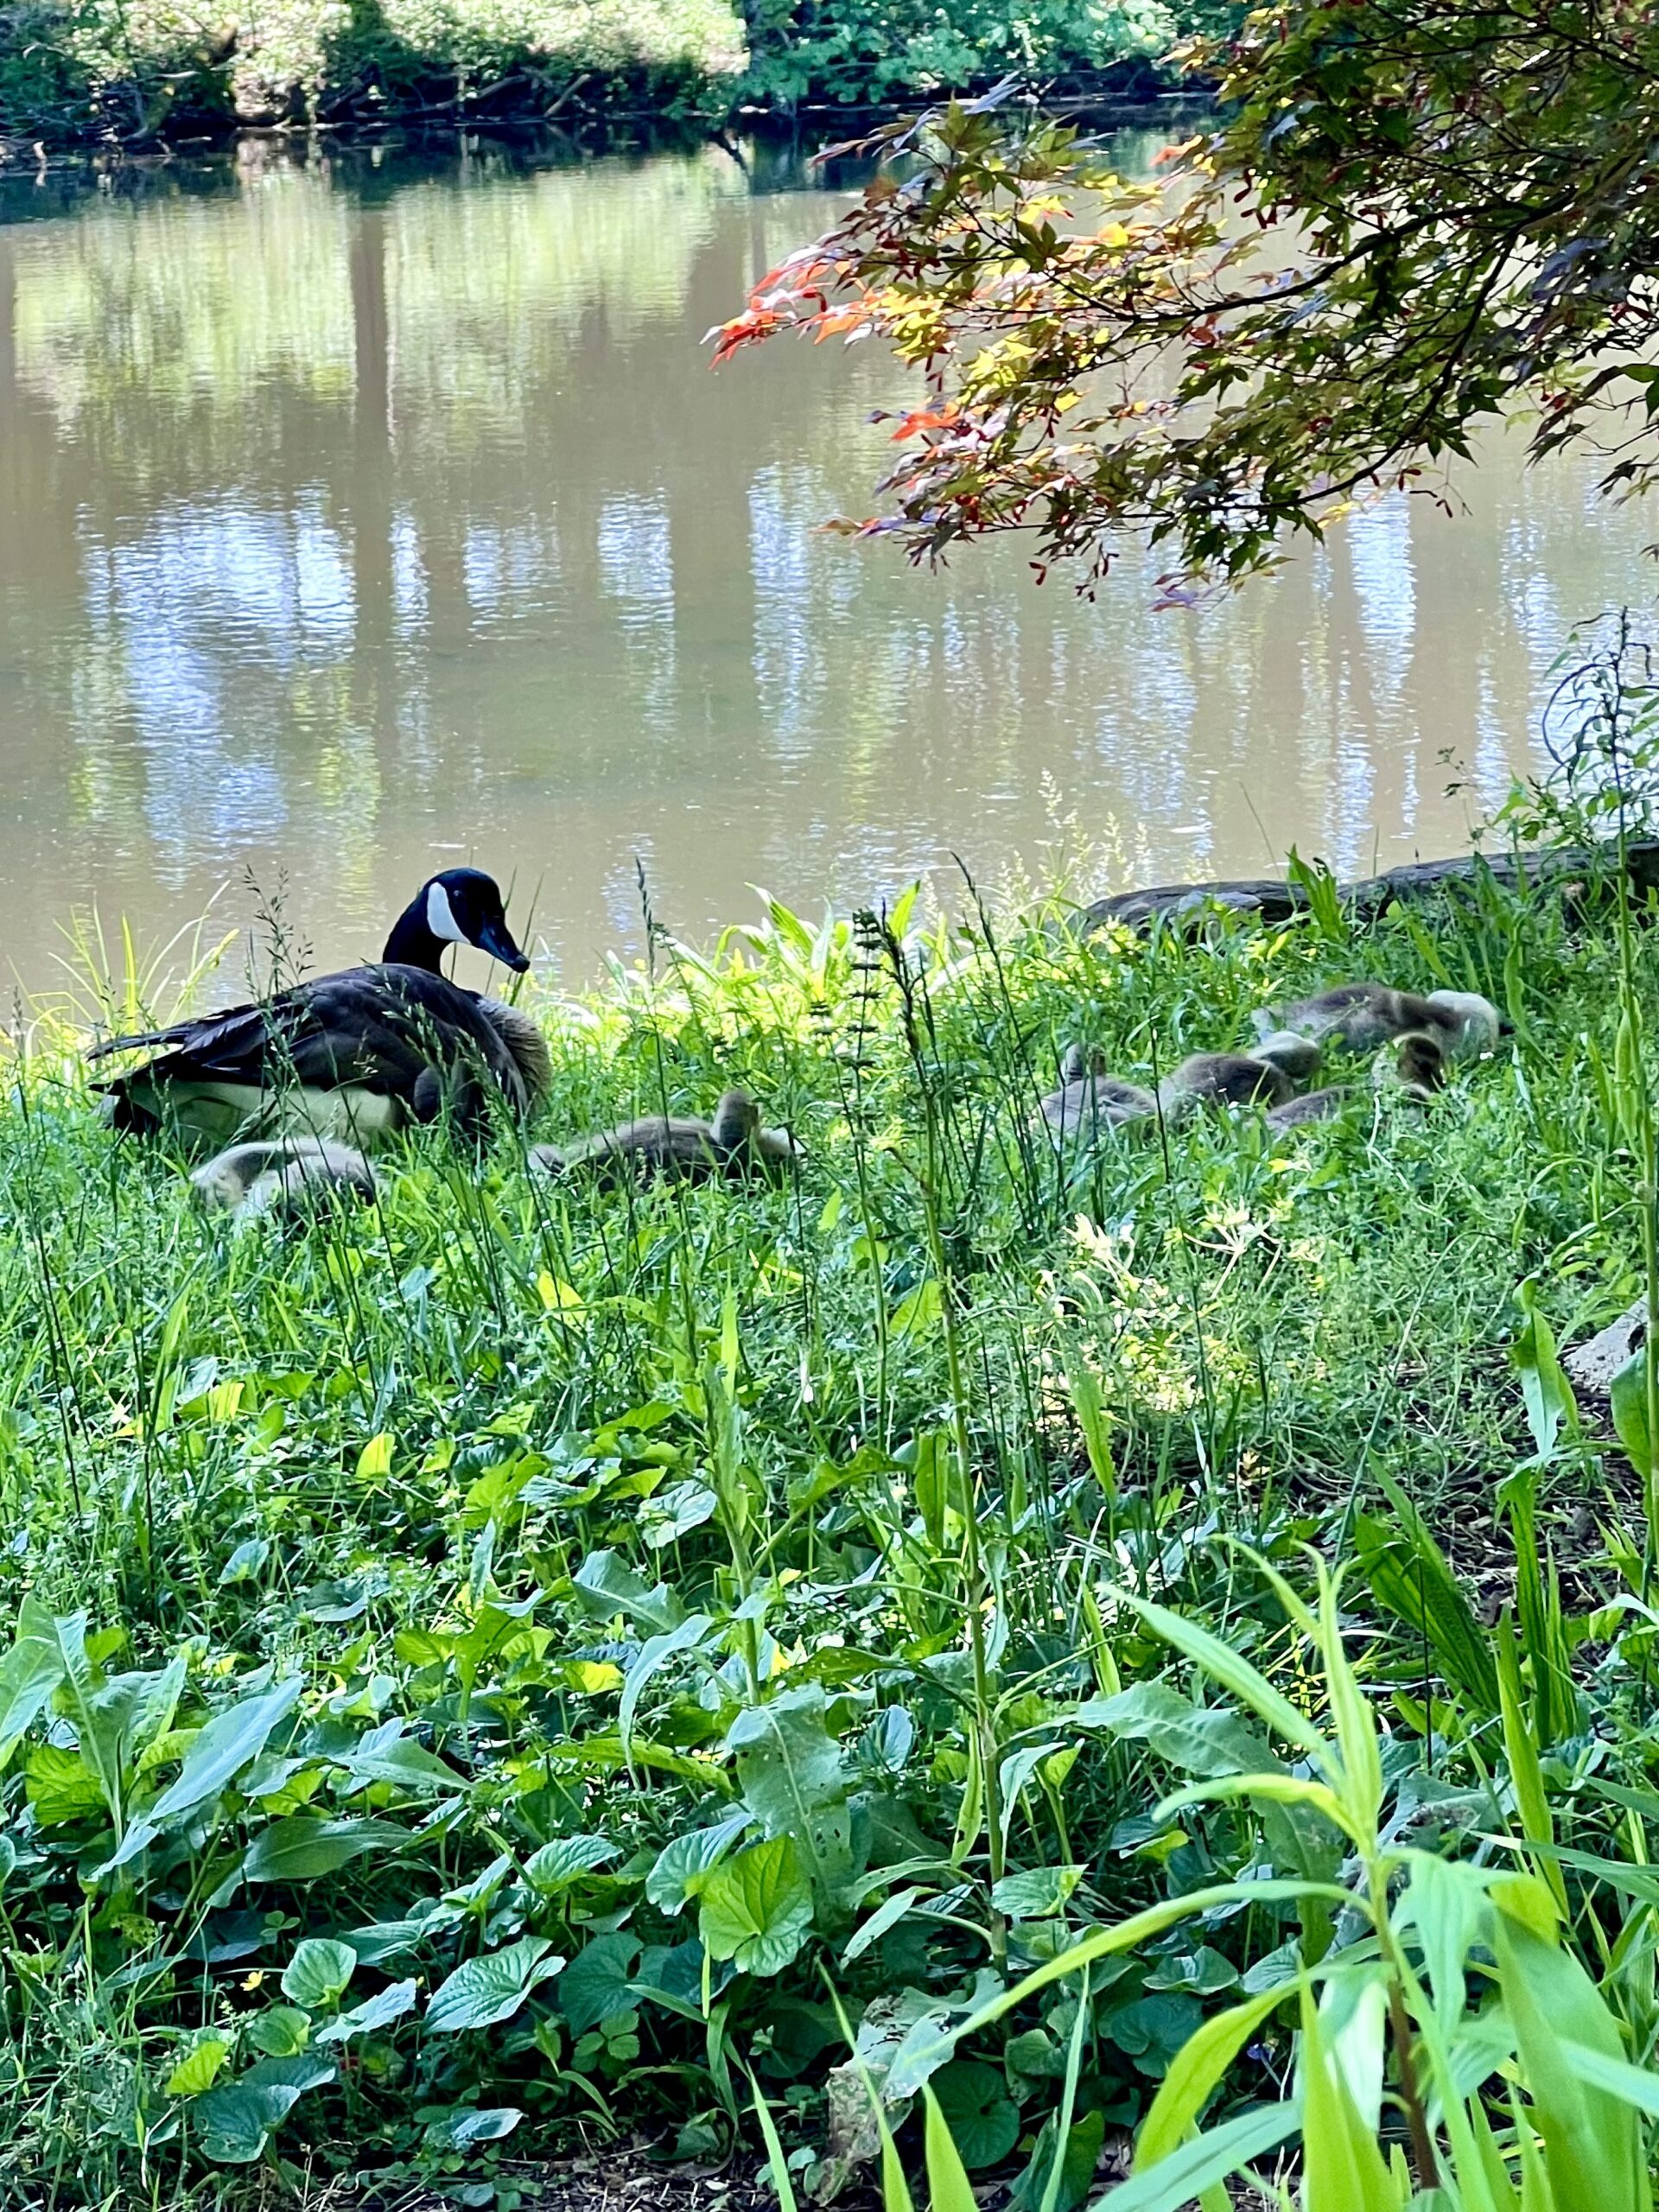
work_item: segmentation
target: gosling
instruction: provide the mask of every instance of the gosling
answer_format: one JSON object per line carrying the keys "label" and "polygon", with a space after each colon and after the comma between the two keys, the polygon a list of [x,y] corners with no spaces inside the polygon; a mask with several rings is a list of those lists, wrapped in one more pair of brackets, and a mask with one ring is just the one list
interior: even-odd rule
{"label": "gosling", "polygon": [[659,1173],[678,1180],[703,1180],[718,1174],[736,1179],[754,1170],[778,1174],[798,1166],[804,1151],[786,1132],[763,1128],[756,1102],[740,1089],[723,1093],[711,1122],[653,1116],[619,1125],[561,1147],[543,1143],[531,1149],[532,1168],[556,1176],[584,1170],[604,1181],[645,1179]]}
{"label": "gosling", "polygon": [[1100,1130],[1118,1128],[1156,1115],[1158,1099],[1146,1089],[1106,1072],[1104,1057],[1098,1047],[1091,1047],[1086,1056],[1081,1045],[1069,1046],[1060,1062],[1061,1087],[1043,1098],[1031,1125],[1033,1134],[1040,1135],[1045,1129],[1061,1138],[1072,1138]]}
{"label": "gosling", "polygon": [[[1414,1104],[1426,1104],[1446,1083],[1446,1058],[1438,1041],[1431,1036],[1413,1033],[1396,1040],[1391,1052],[1387,1046],[1378,1052],[1372,1070],[1372,1086],[1380,1090],[1395,1091]],[[1267,1129],[1274,1135],[1312,1122],[1337,1117],[1360,1094],[1353,1085],[1333,1085],[1294,1098],[1273,1108],[1265,1116]]]}
{"label": "gosling", "polygon": [[246,1141],[226,1150],[193,1173],[190,1179],[199,1200],[211,1210],[225,1211],[243,1220],[269,1214],[290,1221],[304,1220],[346,1197],[371,1202],[378,1195],[376,1179],[369,1162],[359,1151],[332,1139],[291,1135],[266,1141]]}
{"label": "gosling", "polygon": [[1231,1053],[1203,1053],[1191,1056],[1159,1085],[1158,1103],[1166,1117],[1173,1119],[1190,1113],[1201,1105],[1280,1105],[1294,1096],[1294,1083],[1283,1069],[1271,1062],[1249,1055]]}
{"label": "gosling", "polygon": [[1446,1052],[1435,1036],[1412,1032],[1395,1040],[1391,1052],[1386,1048],[1376,1056],[1372,1072],[1373,1086],[1380,1090],[1397,1090],[1416,1103],[1427,1103],[1446,1083]]}
{"label": "gosling", "polygon": [[1456,1056],[1476,1055],[1492,1049],[1510,1027],[1491,1001],[1478,995],[1441,990],[1421,996],[1370,981],[1339,986],[1287,1006],[1262,1009],[1252,1018],[1259,1036],[1270,1040],[1283,1032],[1294,1032],[1338,1043],[1357,1052],[1372,1051],[1412,1032],[1432,1034]]}
{"label": "gosling", "polygon": [[1265,1116],[1265,1127],[1273,1135],[1296,1127],[1338,1116],[1357,1094],[1353,1086],[1335,1084],[1293,1098],[1270,1109]]}
{"label": "gosling", "polygon": [[1248,1057],[1274,1065],[1294,1084],[1307,1084],[1319,1071],[1323,1052],[1317,1038],[1293,1029],[1285,1028],[1264,1033]]}

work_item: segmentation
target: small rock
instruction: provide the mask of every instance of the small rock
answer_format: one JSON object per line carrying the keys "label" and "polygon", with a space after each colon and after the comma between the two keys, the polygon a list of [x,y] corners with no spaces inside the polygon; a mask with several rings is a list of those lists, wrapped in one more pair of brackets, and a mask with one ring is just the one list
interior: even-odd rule
{"label": "small rock", "polygon": [[1643,1346],[1645,1338],[1644,1301],[1638,1300],[1626,1312],[1592,1338],[1564,1354],[1561,1363],[1575,1390],[1591,1398],[1605,1402],[1609,1398],[1612,1379],[1621,1367]]}

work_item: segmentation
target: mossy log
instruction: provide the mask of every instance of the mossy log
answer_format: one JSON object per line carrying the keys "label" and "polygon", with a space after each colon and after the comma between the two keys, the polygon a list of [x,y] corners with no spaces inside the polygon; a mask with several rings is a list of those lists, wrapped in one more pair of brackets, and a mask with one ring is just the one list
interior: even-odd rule
{"label": "mossy log", "polygon": [[[1591,886],[1609,881],[1618,868],[1618,849],[1611,843],[1594,850],[1540,850],[1519,854],[1475,855],[1407,865],[1337,887],[1341,903],[1357,920],[1374,918],[1393,902],[1408,902],[1471,885],[1483,875],[1510,889],[1527,884],[1554,884],[1580,904]],[[1156,886],[1097,900],[1081,912],[1078,927],[1088,935],[1111,925],[1143,930],[1160,921],[1180,924],[1219,909],[1256,917],[1270,925],[1288,920],[1306,906],[1306,896],[1300,886],[1274,878]],[[1638,895],[1659,892],[1659,839],[1630,842],[1624,852],[1629,880]]]}

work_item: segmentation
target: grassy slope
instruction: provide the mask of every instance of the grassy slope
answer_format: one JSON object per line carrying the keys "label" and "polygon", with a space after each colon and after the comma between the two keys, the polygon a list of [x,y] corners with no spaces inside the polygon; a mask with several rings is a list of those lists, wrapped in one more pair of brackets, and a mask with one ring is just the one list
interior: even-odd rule
{"label": "grassy slope", "polygon": [[[1569,1335],[1596,1326],[1633,1294],[1630,1178],[1597,1074],[1613,1050],[1615,960],[1605,936],[1494,892],[1454,912],[1389,918],[1356,944],[1218,919],[1208,944],[1117,940],[1091,952],[1039,920],[985,944],[933,936],[909,999],[843,925],[811,936],[790,918],[578,1007],[546,1007],[558,1080],[540,1135],[666,1103],[696,1110],[741,1078],[811,1147],[797,1187],[615,1194],[534,1186],[505,1147],[480,1174],[421,1147],[391,1162],[381,1207],[299,1236],[201,1219],[167,1158],[109,1142],[63,1041],[43,1023],[0,1105],[4,1405],[0,1421],[0,1600],[86,1616],[93,1660],[112,1676],[183,1658],[172,1685],[125,1692],[99,1779],[96,1726],[35,1719],[0,1788],[11,1956],[0,1975],[20,2088],[0,2112],[0,2167],[55,2173],[65,2204],[193,2172],[202,2124],[181,2130],[172,2069],[205,2038],[204,2071],[287,2063],[298,2015],[276,1983],[302,1937],[377,1927],[346,2001],[408,1975],[430,1988],[468,1954],[537,1935],[584,1966],[484,2034],[422,2033],[412,2016],[359,2040],[346,2081],[307,2089],[280,2139],[461,2163],[445,2133],[469,2104],[523,2111],[518,2151],[574,2115],[721,2137],[734,2047],[814,2129],[831,2019],[816,1971],[889,1883],[849,1887],[857,1866],[960,1853],[969,1883],[988,1872],[963,1715],[963,1599],[976,1589],[948,1473],[950,1314],[975,1465],[999,1744],[1013,1748],[1091,1693],[1164,1663],[1101,1599],[1102,1578],[1132,1569],[1265,1654],[1277,1632],[1217,1531],[1341,1540],[1340,1508],[1381,1469],[1403,1482],[1459,1550],[1489,1553],[1495,1490],[1526,1447],[1507,1344],[1523,1277]],[[1145,1079],[1188,1050],[1241,1041],[1260,1001],[1357,973],[1483,989],[1508,1002],[1520,1033],[1421,1118],[1384,1101],[1271,1149],[1248,1116],[1111,1150],[1070,1177],[1023,1125],[1065,1039],[1097,1038],[1119,1071]],[[656,1866],[664,1846],[718,1819],[744,1775],[724,1736],[756,1696],[785,1694],[835,1803],[779,1961],[714,1970],[724,2043],[697,2023],[696,1907]],[[1249,1857],[1242,1816],[1158,1831],[1144,1750],[1095,1739],[1073,1763],[1026,1772],[1007,1813],[1007,1865],[1086,1869],[1068,1914],[1083,1922]],[[1267,1914],[1208,1932],[1197,1996],[1143,1960],[1111,1991],[1080,2108],[1132,2121],[1165,2050],[1282,1929]],[[304,1688],[255,1769],[111,1872],[111,1837],[169,1783],[203,1715],[293,1676]],[[979,1963],[982,1892],[961,1891],[951,1920],[909,1918],[838,1975],[852,2009],[900,1986],[949,1991]],[[1073,1405],[1084,1370],[1097,1380],[1119,1487],[1113,1503],[1090,1472]],[[605,1839],[596,1866],[524,1874],[537,1848],[571,1834]],[[401,1719],[423,1747],[406,1775],[362,1751],[366,1732]],[[618,1729],[626,1669],[635,1669],[632,1787]],[[1034,2060],[1023,2094],[1037,2115],[1052,2097]]]}

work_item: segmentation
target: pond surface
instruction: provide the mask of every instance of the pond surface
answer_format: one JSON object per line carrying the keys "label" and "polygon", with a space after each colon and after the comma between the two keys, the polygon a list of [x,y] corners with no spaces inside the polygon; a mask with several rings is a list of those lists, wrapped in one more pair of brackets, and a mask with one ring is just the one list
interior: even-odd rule
{"label": "pond surface", "polygon": [[[325,963],[378,951],[385,921],[430,869],[467,856],[512,879],[553,974],[573,984],[642,944],[638,868],[664,925],[694,939],[753,911],[753,884],[805,911],[892,893],[926,870],[948,891],[956,853],[986,882],[1052,874],[1065,847],[1105,841],[1122,882],[1260,871],[1294,843],[1347,873],[1452,850],[1533,753],[1548,667],[1574,620],[1653,590],[1643,515],[1597,505],[1588,464],[1524,471],[1516,442],[1494,443],[1452,518],[1425,499],[1389,499],[1273,580],[1206,612],[1153,613],[1154,562],[1132,552],[1092,604],[1031,578],[1018,547],[970,553],[940,576],[816,530],[827,516],[871,512],[887,434],[866,418],[906,388],[878,349],[779,345],[714,374],[700,340],[765,270],[847,203],[779,156],[746,148],[562,165],[522,154],[303,156],[252,143],[226,162],[82,193],[50,180],[0,187],[0,869],[9,963],[35,988],[60,981],[73,913],[92,908],[155,946],[208,906],[232,929],[282,885],[289,927]],[[1144,164],[1165,134],[1126,134],[1122,165]]]}

